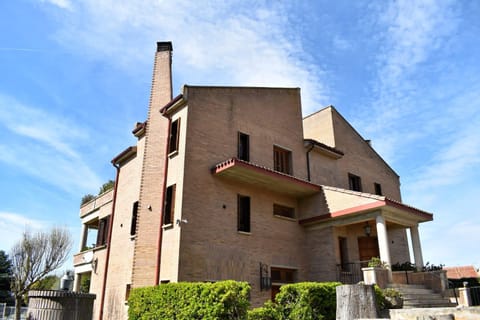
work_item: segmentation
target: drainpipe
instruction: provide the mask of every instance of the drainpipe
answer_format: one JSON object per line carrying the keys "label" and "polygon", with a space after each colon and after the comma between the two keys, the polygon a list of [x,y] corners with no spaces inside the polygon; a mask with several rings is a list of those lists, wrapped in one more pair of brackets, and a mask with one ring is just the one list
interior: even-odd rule
{"label": "drainpipe", "polygon": [[[165,198],[164,200],[167,184],[168,160],[168,154],[170,138],[171,137],[167,136],[164,164],[164,171],[163,194],[162,198],[164,202],[161,204],[160,227],[157,246],[157,260],[155,280],[155,285],[159,285],[160,281],[160,275],[161,257],[163,233],[163,221],[165,206]],[[163,112],[161,111],[162,115],[168,119],[168,134],[170,134],[171,126],[171,118]]]}
{"label": "drainpipe", "polygon": [[311,181],[310,164],[310,159],[309,155],[312,150],[313,150],[314,146],[315,145],[311,142],[309,142],[310,146],[306,153],[307,169],[307,180],[310,181]]}
{"label": "drainpipe", "polygon": [[112,233],[114,218],[115,209],[117,194],[118,182],[119,180],[120,166],[112,162],[113,165],[116,169],[116,176],[113,194],[112,207],[111,216],[109,220],[108,236],[107,243],[107,249],[105,261],[104,274],[103,282],[102,287],[102,294],[101,298],[99,316],[99,320],[103,319],[104,304],[105,300],[106,286],[108,271],[109,260],[111,245],[111,241]]}

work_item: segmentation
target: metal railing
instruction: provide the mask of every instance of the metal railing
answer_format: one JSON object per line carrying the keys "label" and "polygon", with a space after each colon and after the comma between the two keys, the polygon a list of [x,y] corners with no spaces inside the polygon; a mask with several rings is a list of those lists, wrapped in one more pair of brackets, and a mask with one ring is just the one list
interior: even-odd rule
{"label": "metal railing", "polygon": [[366,262],[347,262],[349,263],[338,264],[336,265],[337,273],[337,281],[346,284],[355,284],[364,280],[363,275],[362,268],[366,266]]}

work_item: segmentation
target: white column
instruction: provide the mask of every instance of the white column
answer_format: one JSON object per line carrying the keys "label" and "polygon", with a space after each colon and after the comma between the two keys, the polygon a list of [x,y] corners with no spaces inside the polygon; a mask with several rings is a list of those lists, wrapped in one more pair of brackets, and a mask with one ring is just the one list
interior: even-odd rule
{"label": "white column", "polygon": [[77,252],[82,252],[84,247],[86,244],[88,233],[88,228],[86,224],[82,224],[82,231],[81,238],[79,244],[79,251]]}
{"label": "white column", "polygon": [[380,259],[385,262],[390,266],[391,262],[388,241],[388,237],[385,219],[382,215],[378,215],[376,218],[376,225],[380,255]]}
{"label": "white column", "polygon": [[[380,254],[380,260],[386,262],[390,268],[391,264],[391,261],[389,248],[388,237],[385,219],[381,214],[376,217],[376,225],[378,241],[379,248]],[[391,284],[392,278],[391,270],[389,267],[388,280]]]}
{"label": "white column", "polygon": [[424,265],[423,262],[423,258],[420,240],[418,228],[418,224],[414,226],[410,227],[410,232],[414,257],[414,261],[417,268],[417,270],[421,270]]}

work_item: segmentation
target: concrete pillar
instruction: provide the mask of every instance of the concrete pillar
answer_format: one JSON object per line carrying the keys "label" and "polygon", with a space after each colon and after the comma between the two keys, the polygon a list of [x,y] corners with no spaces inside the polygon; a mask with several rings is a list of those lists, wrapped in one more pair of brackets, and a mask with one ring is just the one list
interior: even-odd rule
{"label": "concrete pillar", "polygon": [[418,224],[414,226],[410,227],[410,232],[414,257],[414,259],[417,270],[421,271],[424,265],[423,262],[423,258],[420,240],[418,228]]}
{"label": "concrete pillar", "polygon": [[86,246],[86,244],[88,233],[88,227],[86,224],[82,224],[82,229],[81,238],[79,244],[79,251],[77,252],[82,252],[84,247]]}
{"label": "concrete pillar", "polygon": [[[382,215],[378,215],[376,218],[376,225],[378,241],[380,256],[380,260],[386,262],[391,267],[391,260],[389,248],[388,233],[387,235],[386,221]],[[392,279],[391,269],[389,269],[388,279],[391,283]]]}

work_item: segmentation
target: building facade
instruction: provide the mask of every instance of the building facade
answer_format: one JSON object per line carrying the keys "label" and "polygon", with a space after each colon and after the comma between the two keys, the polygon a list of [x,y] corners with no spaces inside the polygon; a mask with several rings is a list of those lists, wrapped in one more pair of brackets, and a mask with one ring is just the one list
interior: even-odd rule
{"label": "building facade", "polygon": [[361,266],[372,257],[378,257],[389,264],[410,261],[409,245],[412,249],[417,266],[423,266],[418,224],[433,219],[431,214],[401,203],[399,176],[331,105],[302,119],[300,88],[216,87],[184,86],[181,94],[172,99],[171,63],[172,43],[164,42],[157,44],[148,117],[146,121],[137,124],[132,132],[137,139],[136,145],[127,148],[112,160],[117,172],[115,188],[84,205],[79,209],[83,227],[80,252],[74,256],[75,288],[97,294],[95,305],[95,319],[127,319],[127,299],[130,288],[182,281],[215,281],[231,279],[250,282],[252,305],[259,305],[274,295],[282,284],[301,281],[357,281],[356,275]]}

